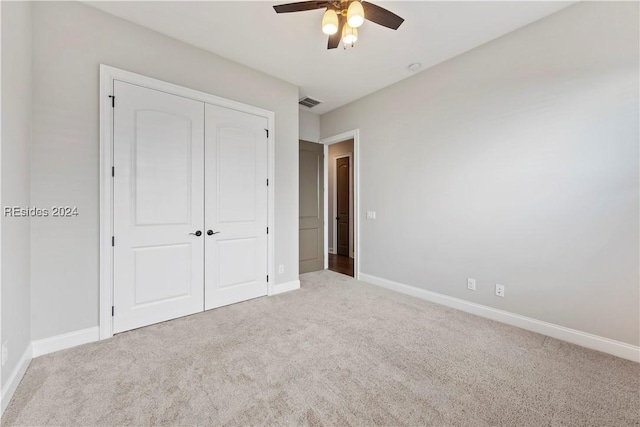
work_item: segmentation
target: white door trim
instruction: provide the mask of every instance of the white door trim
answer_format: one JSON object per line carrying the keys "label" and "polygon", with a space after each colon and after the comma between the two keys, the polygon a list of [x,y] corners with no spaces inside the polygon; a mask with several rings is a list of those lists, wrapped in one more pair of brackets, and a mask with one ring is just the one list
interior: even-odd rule
{"label": "white door trim", "polygon": [[112,106],[113,82],[117,80],[219,106],[267,118],[268,124],[268,144],[267,163],[269,184],[268,189],[268,221],[269,233],[267,237],[268,241],[267,269],[270,280],[268,286],[268,295],[275,294],[274,255],[274,234],[275,230],[274,213],[274,162],[275,116],[273,112],[177,85],[101,64],[100,69],[100,223],[100,276],[99,280],[100,298],[99,302],[100,312],[99,319],[100,339],[110,338],[113,334],[112,320],[113,292],[113,251],[112,247],[113,225],[113,187],[112,176],[113,154],[113,110]]}
{"label": "white door trim", "polygon": [[[354,141],[353,154],[353,175],[354,227],[354,252],[355,256],[354,263],[354,278],[358,281],[360,274],[361,257],[360,244],[360,197],[359,154],[359,129],[354,129],[340,134],[321,139],[320,143],[324,144],[324,165],[325,179],[324,192],[325,204],[324,209],[325,218],[329,218],[328,213],[328,146],[351,139]],[[325,246],[325,269],[328,269],[328,221],[325,220],[324,228]]]}
{"label": "white door trim", "polygon": [[[353,153],[349,152],[349,153],[333,156],[334,173],[333,174],[333,215],[331,219],[333,222],[337,216],[337,174],[336,161],[339,159],[348,157],[349,161],[349,167],[350,171],[349,178],[349,204],[350,226],[352,222],[355,223],[354,212],[353,177],[354,173],[353,168]],[[349,256],[354,259],[355,230],[350,229],[350,234],[353,231],[354,237],[353,242],[349,235]],[[333,233],[333,254],[337,253],[337,225],[335,225]]]}

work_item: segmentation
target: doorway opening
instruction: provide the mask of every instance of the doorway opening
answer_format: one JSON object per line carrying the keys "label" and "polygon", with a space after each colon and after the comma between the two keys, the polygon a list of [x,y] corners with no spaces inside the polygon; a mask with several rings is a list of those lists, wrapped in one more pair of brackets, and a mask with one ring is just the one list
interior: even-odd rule
{"label": "doorway opening", "polygon": [[359,217],[358,194],[358,131],[354,130],[322,140],[325,154],[325,210],[325,245],[326,249],[325,262],[325,268],[343,274],[358,278],[359,267],[358,221]]}
{"label": "doorway opening", "polygon": [[329,269],[353,277],[353,260],[354,256],[353,247],[354,236],[353,219],[353,139],[329,145],[329,209],[331,221],[329,223]]}

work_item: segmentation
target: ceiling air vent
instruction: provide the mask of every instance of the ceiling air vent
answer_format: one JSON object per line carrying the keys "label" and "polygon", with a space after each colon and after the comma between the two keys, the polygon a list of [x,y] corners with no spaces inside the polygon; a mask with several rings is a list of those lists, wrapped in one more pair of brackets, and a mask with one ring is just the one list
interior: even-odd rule
{"label": "ceiling air vent", "polygon": [[308,108],[312,108],[322,103],[322,101],[306,96],[299,100],[299,104]]}

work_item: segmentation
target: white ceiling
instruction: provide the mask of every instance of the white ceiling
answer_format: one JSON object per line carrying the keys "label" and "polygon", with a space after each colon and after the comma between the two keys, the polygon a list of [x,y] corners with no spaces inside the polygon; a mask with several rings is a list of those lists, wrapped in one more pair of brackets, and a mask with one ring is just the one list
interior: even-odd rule
{"label": "white ceiling", "polygon": [[368,21],[360,28],[359,39],[354,49],[326,49],[327,40],[320,27],[323,11],[319,10],[276,15],[271,5],[295,1],[169,1],[165,2],[135,1],[87,2],[91,6],[292,83],[300,87],[300,96],[313,96],[325,102],[308,111],[322,114],[413,75],[407,68],[410,63],[420,62],[423,70],[553,13],[573,3],[549,1],[373,1],[406,19],[397,32]]}

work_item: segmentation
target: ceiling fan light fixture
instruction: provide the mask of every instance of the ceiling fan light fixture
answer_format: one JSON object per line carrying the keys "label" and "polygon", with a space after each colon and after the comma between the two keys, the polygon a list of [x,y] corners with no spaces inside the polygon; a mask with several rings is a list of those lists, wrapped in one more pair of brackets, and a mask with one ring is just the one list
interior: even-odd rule
{"label": "ceiling fan light fixture", "polygon": [[347,21],[350,27],[354,28],[358,28],[363,24],[365,19],[364,14],[364,9],[361,2],[356,0],[349,4],[347,12]]}
{"label": "ceiling fan light fixture", "polygon": [[338,31],[338,27],[339,23],[337,14],[335,10],[331,9],[327,9],[324,14],[322,20],[322,32],[328,35],[333,35]]}
{"label": "ceiling fan light fixture", "polygon": [[328,35],[327,46],[328,50],[336,49],[342,41],[346,50],[349,44],[352,48],[358,39],[358,28],[363,25],[366,18],[379,25],[396,31],[404,21],[404,19],[386,9],[374,4],[369,1],[365,2],[360,0],[326,0],[318,1],[306,0],[284,4],[274,5],[273,9],[279,14],[317,10],[324,10],[322,21],[322,32]]}
{"label": "ceiling fan light fixture", "polygon": [[352,45],[357,41],[358,37],[358,32],[357,28],[352,27],[349,25],[344,25],[342,33],[342,42],[347,45]]}

